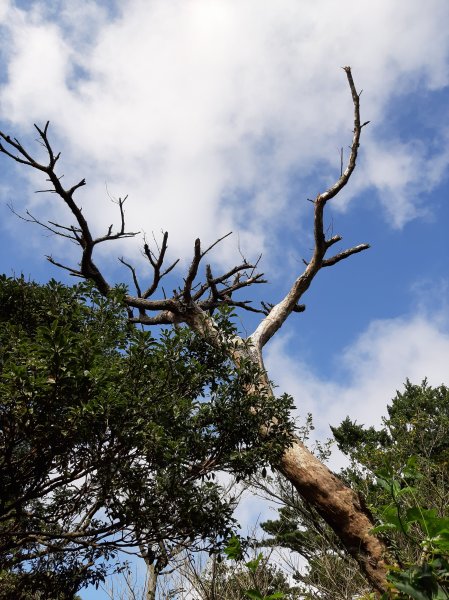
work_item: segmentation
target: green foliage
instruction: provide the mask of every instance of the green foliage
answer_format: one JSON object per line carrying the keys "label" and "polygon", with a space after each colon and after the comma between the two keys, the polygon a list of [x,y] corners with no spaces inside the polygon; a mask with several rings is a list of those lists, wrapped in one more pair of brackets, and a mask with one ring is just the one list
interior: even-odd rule
{"label": "green foliage", "polygon": [[247,599],[256,600],[294,600],[298,599],[297,589],[289,585],[284,574],[277,568],[269,563],[262,553],[258,553],[254,558],[247,560],[251,547],[251,541],[242,539],[234,533],[228,540],[223,551],[230,563],[214,560],[211,570],[202,577],[201,584],[197,587],[202,591],[201,599],[218,598],[222,600],[243,600]]}
{"label": "green foliage", "polygon": [[363,465],[371,471],[376,471],[384,465],[403,466],[410,456],[416,456],[418,460],[447,470],[449,462],[449,389],[443,385],[432,389],[425,379],[421,385],[413,385],[407,379],[404,392],[398,392],[393,400],[391,405],[387,407],[388,417],[383,419],[383,427],[379,431],[372,427],[366,428],[346,418],[339,427],[331,428],[339,448],[352,459]]}
{"label": "green foliage", "polygon": [[[424,508],[418,504],[417,490],[413,484],[423,478],[417,467],[417,457],[410,457],[402,473],[396,474],[384,469],[377,474],[378,485],[388,492],[391,502],[379,507],[377,512],[380,516],[382,522],[372,530],[376,533],[395,531],[406,536],[410,543],[414,544],[420,555],[419,560],[412,564],[403,565],[391,569],[387,577],[395,590],[400,592],[397,598],[412,598],[416,600],[440,600],[449,598],[449,516],[440,517],[435,509]],[[405,497],[411,497],[413,505],[404,502]],[[388,600],[389,595],[385,594],[383,599]]]}
{"label": "green foliage", "polygon": [[[69,589],[101,581],[121,548],[174,546],[180,543],[214,547],[227,537],[233,525],[233,500],[226,497],[215,477],[216,471],[226,471],[245,478],[262,466],[276,461],[289,439],[291,397],[271,398],[259,390],[260,372],[253,364],[232,365],[228,347],[212,348],[186,328],[160,332],[159,339],[128,324],[121,300],[124,290],[118,289],[106,300],[86,283],[71,289],[53,281],[44,286],[4,277],[0,279],[0,500],[0,570],[27,579],[31,575],[36,582],[42,574],[50,572]],[[232,330],[227,314],[218,315],[220,326]]]}
{"label": "green foliage", "polygon": [[66,573],[62,578],[60,573],[53,573],[49,571],[36,573],[28,572],[18,574],[10,571],[0,571],[0,600],[81,600],[81,597],[76,594],[74,590],[77,585],[71,577]]}
{"label": "green foliage", "polygon": [[223,550],[224,554],[226,555],[229,560],[239,561],[243,559],[243,550],[241,540],[239,536],[233,534],[228,540],[226,545]]}
{"label": "green foliage", "polygon": [[413,385],[407,380],[403,394],[398,392],[379,431],[373,428],[365,429],[347,419],[333,431],[339,447],[351,457],[352,465],[343,475],[364,493],[374,514],[380,522],[372,531],[384,537],[397,561],[398,566],[390,571],[388,578],[393,586],[392,597],[423,600],[449,598],[449,519],[446,514],[449,500],[449,389],[443,385],[432,389],[425,380],[421,385]]}
{"label": "green foliage", "polygon": [[[404,393],[397,393],[388,409],[388,417],[384,419],[382,429],[378,430],[372,427],[367,429],[347,419],[333,432],[340,449],[347,453],[351,460],[351,466],[343,472],[343,476],[365,497],[370,509],[383,523],[382,534],[387,540],[399,562],[412,564],[419,560],[420,554],[407,531],[398,530],[387,518],[394,519],[395,507],[391,506],[389,516],[385,513],[392,497],[401,502],[404,510],[413,509],[416,505],[434,510],[440,518],[446,514],[449,498],[449,389],[443,385],[432,389],[425,380],[419,386],[406,381]],[[412,530],[418,537],[423,535],[419,528],[412,526]],[[377,480],[373,473],[378,475]]]}

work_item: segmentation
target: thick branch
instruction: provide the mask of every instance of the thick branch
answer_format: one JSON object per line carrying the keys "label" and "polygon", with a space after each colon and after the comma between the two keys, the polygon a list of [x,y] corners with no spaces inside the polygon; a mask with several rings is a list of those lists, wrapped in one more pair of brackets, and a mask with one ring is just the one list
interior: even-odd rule
{"label": "thick branch", "polygon": [[304,272],[296,279],[286,296],[272,309],[250,337],[256,348],[261,349],[282,326],[287,318],[295,309],[302,295],[306,292],[315,276],[323,266],[330,266],[348,257],[369,247],[366,243],[344,251],[329,259],[325,260],[325,254],[330,247],[341,240],[341,236],[334,236],[326,241],[323,218],[325,205],[330,199],[336,196],[347,183],[355,168],[358,152],[361,131],[366,122],[361,126],[360,115],[359,95],[356,90],[350,67],[344,67],[351,93],[354,107],[354,122],[353,137],[349,159],[346,167],[335,184],[317,196],[314,202],[314,232],[315,246],[312,258],[306,265]]}

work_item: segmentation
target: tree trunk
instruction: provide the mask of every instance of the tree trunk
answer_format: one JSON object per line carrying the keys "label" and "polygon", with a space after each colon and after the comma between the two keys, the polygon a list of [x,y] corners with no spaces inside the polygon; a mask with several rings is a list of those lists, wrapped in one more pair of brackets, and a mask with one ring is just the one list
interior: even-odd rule
{"label": "tree trunk", "polygon": [[[387,550],[383,543],[370,532],[374,525],[368,512],[362,505],[357,494],[311,453],[299,439],[293,436],[291,446],[285,450],[277,468],[292,484],[301,496],[313,506],[324,520],[334,531],[341,541],[347,551],[358,563],[371,586],[379,592],[386,592],[386,562]],[[263,346],[260,342],[260,337],[254,334],[244,341],[237,337],[229,341],[230,357],[236,364],[249,359],[258,365],[262,371],[261,387],[269,394],[273,393],[263,361]],[[215,329],[211,320],[206,318],[199,311],[191,315],[189,325],[213,344],[223,340],[223,335]]]}
{"label": "tree trunk", "polygon": [[154,564],[150,563],[145,560],[146,565],[147,569],[147,576],[145,594],[145,600],[155,600],[156,596],[158,574],[155,568]]}
{"label": "tree trunk", "polygon": [[[285,450],[277,468],[293,485],[303,499],[309,502],[337,535],[347,551],[358,563],[362,572],[374,589],[382,593],[386,591],[386,567],[385,558],[387,550],[383,543],[370,532],[374,525],[368,512],[361,503],[358,495],[313,454],[306,447],[298,438],[293,437],[291,446]],[[262,383],[268,393],[273,394],[264,365],[261,346],[253,348],[247,346],[245,356],[257,362],[265,374]]]}
{"label": "tree trunk", "polygon": [[311,504],[325,521],[335,532],[344,545],[349,554],[356,560],[371,585],[380,592],[386,591],[386,569],[384,557],[386,550],[383,544],[370,531],[373,525],[369,515],[361,504],[357,495],[351,488],[347,486],[309,451],[300,440],[295,439],[290,447],[285,451],[277,468],[294,486],[300,495]]}

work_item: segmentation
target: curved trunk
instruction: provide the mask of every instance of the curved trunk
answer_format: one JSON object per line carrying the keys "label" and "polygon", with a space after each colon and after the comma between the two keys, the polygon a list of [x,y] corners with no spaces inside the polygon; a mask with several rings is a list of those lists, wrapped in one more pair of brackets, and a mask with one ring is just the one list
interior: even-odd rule
{"label": "curved trunk", "polygon": [[381,592],[386,592],[386,568],[384,556],[387,550],[379,539],[369,532],[373,526],[370,516],[362,505],[357,495],[351,488],[347,486],[306,448],[303,443],[295,439],[291,447],[285,451],[278,466],[278,470],[292,483],[300,495],[311,504],[325,521],[334,531],[341,541],[350,555],[358,562],[362,571],[375,589]]}
{"label": "curved trunk", "polygon": [[[276,469],[291,482],[301,497],[305,499],[334,531],[348,552],[358,563],[362,572],[374,589],[382,593],[387,590],[386,576],[387,572],[386,565],[387,550],[384,544],[370,532],[374,525],[368,511],[354,490],[348,486],[312,453],[307,448],[298,438],[293,437],[291,446],[285,450]],[[263,361],[262,348],[247,344],[238,353],[258,363],[263,373],[261,384],[269,394],[273,393]],[[238,357],[234,354],[233,359],[239,361]]]}
{"label": "curved trunk", "polygon": [[[306,448],[300,440],[293,436],[291,446],[285,450],[277,468],[292,484],[301,496],[310,503],[336,534],[349,554],[356,560],[369,583],[379,592],[387,591],[386,572],[386,562],[387,550],[384,544],[370,532],[374,525],[368,512],[361,502],[357,494]],[[238,364],[243,358],[257,363],[262,373],[260,385],[269,394],[274,394],[264,364],[262,351],[263,347],[259,340],[251,336],[246,340],[236,337],[230,343],[230,357]],[[198,313],[190,321],[189,325],[213,344],[222,341],[223,336],[204,315]],[[249,394],[255,390],[248,390]]]}

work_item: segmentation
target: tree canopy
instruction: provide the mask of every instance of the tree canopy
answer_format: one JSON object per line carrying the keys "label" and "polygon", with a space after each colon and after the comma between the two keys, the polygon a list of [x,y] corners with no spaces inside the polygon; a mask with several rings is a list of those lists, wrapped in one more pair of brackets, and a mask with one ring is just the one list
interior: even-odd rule
{"label": "tree canopy", "polygon": [[[205,248],[198,237],[195,241],[192,259],[184,277],[179,278],[171,294],[167,294],[160,281],[175,269],[177,262],[166,265],[168,232],[164,232],[160,244],[155,238],[151,248],[144,236],[143,249],[150,275],[144,282],[135,266],[121,258],[132,277],[134,292],[126,291],[122,296],[129,322],[149,326],[171,325],[178,328],[181,323],[220,353],[226,348],[225,355],[237,371],[246,365],[259,374],[250,383],[243,382],[241,401],[232,426],[239,431],[248,410],[256,421],[254,435],[270,439],[276,431],[285,445],[273,467],[289,480],[304,500],[310,504],[335,533],[346,550],[359,564],[373,588],[380,592],[386,590],[387,558],[385,545],[379,536],[374,535],[371,515],[354,491],[339,478],[304,445],[303,441],[292,433],[288,418],[284,423],[273,414],[271,422],[256,422],[263,414],[255,400],[261,395],[275,403],[270,381],[264,366],[263,349],[293,313],[304,312],[305,306],[300,302],[318,273],[368,249],[370,244],[365,243],[334,250],[342,238],[325,225],[325,214],[328,205],[347,185],[356,167],[362,131],[369,121],[362,122],[360,110],[360,94],[356,88],[350,66],[344,66],[345,73],[353,105],[353,126],[349,152],[345,167],[342,154],[339,174],[331,185],[316,195],[311,202],[313,209],[313,245],[302,271],[295,274],[286,293],[273,304],[266,302],[255,304],[238,296],[249,287],[267,282],[257,270],[259,261],[250,263],[242,255],[242,261],[218,275],[209,262],[202,277],[200,271],[206,256],[227,234]],[[74,276],[92,283],[105,298],[114,290],[98,252],[99,245],[134,236],[138,233],[127,230],[124,207],[126,196],[116,201],[119,218],[118,226],[106,225],[102,235],[95,232],[77,195],[86,184],[84,177],[66,186],[61,168],[61,154],[52,147],[48,122],[42,127],[35,125],[42,152],[37,156],[15,137],[0,131],[0,153],[19,164],[41,174],[46,179],[46,189],[39,191],[52,193],[67,210],[70,221],[58,222],[51,218],[43,220],[28,211],[21,217],[73,243],[80,251],[79,263],[64,264],[49,256],[50,262]],[[261,317],[252,333],[244,337],[224,323],[220,315],[232,308],[249,311]],[[240,452],[233,457],[240,462]],[[177,472],[176,459],[172,471]]]}
{"label": "tree canopy", "polygon": [[[28,589],[41,590],[45,597],[71,598],[82,585],[101,580],[114,563],[118,549],[141,553],[154,560],[168,560],[171,551],[178,546],[216,549],[234,526],[234,501],[216,480],[216,472],[227,472],[240,477],[251,475],[262,464],[275,463],[288,441],[293,426],[289,425],[290,396],[274,399],[257,386],[260,374],[252,363],[236,365],[229,359],[227,347],[212,347],[186,327],[160,331],[158,338],[127,322],[122,289],[115,289],[105,298],[88,284],[68,287],[53,281],[42,285],[2,276],[0,280],[0,469],[0,567],[2,580],[15,578],[15,599]],[[222,328],[233,329],[227,314],[220,314]]]}

